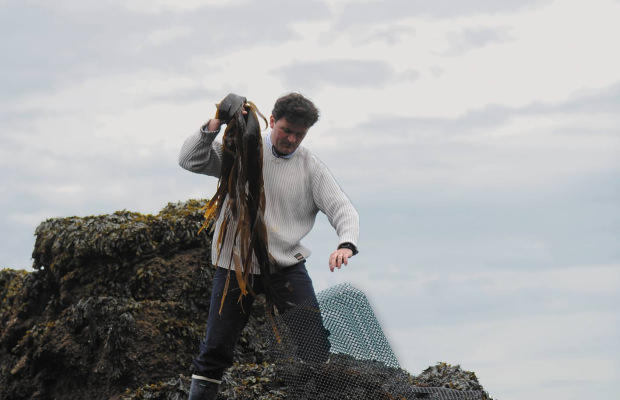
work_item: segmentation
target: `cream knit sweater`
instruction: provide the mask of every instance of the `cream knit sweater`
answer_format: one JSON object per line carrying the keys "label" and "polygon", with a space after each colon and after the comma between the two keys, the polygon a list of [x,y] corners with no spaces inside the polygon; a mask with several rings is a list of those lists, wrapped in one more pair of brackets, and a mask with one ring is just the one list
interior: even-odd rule
{"label": "cream knit sweater", "polygon": [[[318,211],[324,212],[339,237],[339,244],[347,242],[357,245],[359,234],[359,217],[357,211],[324,164],[307,149],[299,146],[293,156],[287,159],[275,156],[267,146],[267,136],[263,134],[263,167],[264,187],[266,200],[265,221],[268,233],[268,249],[280,267],[291,266],[309,257],[312,251],[302,245],[301,241],[312,229]],[[221,142],[215,139],[219,131],[206,131],[204,126],[184,141],[179,157],[179,165],[192,172],[204,174],[219,178],[222,154]],[[232,235],[227,235],[227,240],[223,245],[218,267],[231,268],[233,263],[229,256],[233,245]],[[215,263],[217,257],[216,240],[212,246],[212,262]],[[216,222],[214,235],[218,235],[222,218]],[[252,273],[259,274],[259,268],[254,258]]]}

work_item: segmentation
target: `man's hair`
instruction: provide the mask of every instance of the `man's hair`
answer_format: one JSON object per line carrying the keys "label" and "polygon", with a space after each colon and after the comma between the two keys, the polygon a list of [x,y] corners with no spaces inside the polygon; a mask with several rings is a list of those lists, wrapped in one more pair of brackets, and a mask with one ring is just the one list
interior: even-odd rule
{"label": "man's hair", "polygon": [[319,120],[319,111],[314,104],[300,93],[292,92],[278,98],[271,113],[276,121],[282,118],[286,118],[289,123],[301,125],[309,128]]}

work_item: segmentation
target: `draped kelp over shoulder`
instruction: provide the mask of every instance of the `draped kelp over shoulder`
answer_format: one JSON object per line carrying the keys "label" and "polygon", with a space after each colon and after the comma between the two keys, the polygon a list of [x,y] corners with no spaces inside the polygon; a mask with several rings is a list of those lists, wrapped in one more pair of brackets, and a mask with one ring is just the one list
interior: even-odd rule
{"label": "draped kelp over shoulder", "polygon": [[[278,268],[268,250],[267,232],[264,219],[265,199],[262,170],[263,166],[261,130],[257,114],[264,120],[267,127],[267,121],[254,104],[242,96],[230,92],[217,106],[216,118],[227,124],[222,141],[222,155],[221,172],[216,193],[207,205],[205,214],[206,220],[204,227],[210,224],[213,229],[217,220],[221,218],[221,226],[216,240],[217,252],[215,265],[218,265],[227,235],[233,235],[233,245],[229,259],[233,262],[229,268],[234,269],[237,281],[241,290],[240,298],[253,291],[249,281],[252,265],[253,254],[258,262],[268,301],[272,303],[274,294],[269,281],[269,275]],[[230,280],[230,269],[220,307],[220,313],[227,293]]]}

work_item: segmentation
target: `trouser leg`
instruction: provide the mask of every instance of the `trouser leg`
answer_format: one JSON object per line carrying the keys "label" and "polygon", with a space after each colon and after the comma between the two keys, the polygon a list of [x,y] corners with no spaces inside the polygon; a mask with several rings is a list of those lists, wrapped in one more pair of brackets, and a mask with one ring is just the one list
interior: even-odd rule
{"label": "trouser leg", "polygon": [[239,336],[249,317],[254,298],[250,295],[244,296],[240,303],[239,301],[240,290],[233,270],[231,272],[228,291],[220,314],[220,309],[224,288],[229,271],[223,268],[218,268],[214,276],[211,300],[208,316],[205,340],[200,345],[199,355],[193,360],[194,371],[196,375],[210,379],[220,380],[226,368],[232,366],[234,350]]}
{"label": "trouser leg", "polygon": [[305,267],[304,261],[293,266],[282,269],[281,274],[273,276],[272,283],[278,294],[276,305],[291,334],[297,349],[297,356],[307,362],[326,362],[329,357],[330,343],[328,339],[329,331],[324,327],[318,303],[311,279]]}

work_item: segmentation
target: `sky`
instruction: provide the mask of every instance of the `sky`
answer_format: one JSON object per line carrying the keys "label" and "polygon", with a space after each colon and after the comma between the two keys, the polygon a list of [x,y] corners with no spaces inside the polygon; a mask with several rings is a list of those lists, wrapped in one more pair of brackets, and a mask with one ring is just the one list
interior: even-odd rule
{"label": "sky", "polygon": [[121,209],[155,214],[168,203],[212,196],[217,180],[182,170],[176,162],[182,142],[215,113],[215,103],[230,92],[245,95],[268,115],[277,96],[298,90],[316,102],[322,115],[303,143],[328,166],[359,212],[361,221],[360,252],[344,269],[330,274],[327,260],[338,239],[324,216],[319,216],[314,230],[303,242],[314,251],[307,264],[318,291],[346,281],[366,294],[402,367],[414,375],[441,360],[475,372],[483,386],[497,399],[617,399],[620,394],[620,156],[620,59],[617,55],[620,32],[620,1],[480,0],[303,0],[293,1],[197,0],[0,0],[0,123],[0,268],[31,269],[35,227],[47,218],[107,214]]}

